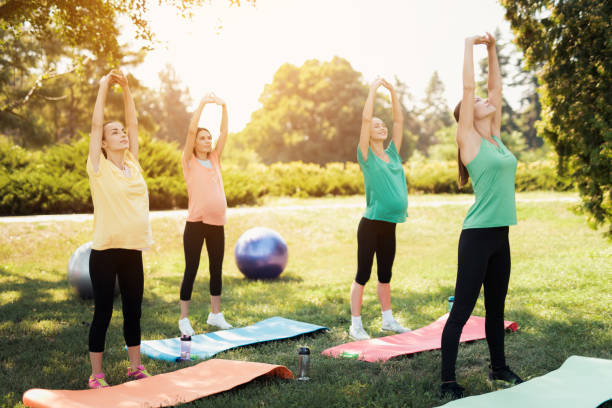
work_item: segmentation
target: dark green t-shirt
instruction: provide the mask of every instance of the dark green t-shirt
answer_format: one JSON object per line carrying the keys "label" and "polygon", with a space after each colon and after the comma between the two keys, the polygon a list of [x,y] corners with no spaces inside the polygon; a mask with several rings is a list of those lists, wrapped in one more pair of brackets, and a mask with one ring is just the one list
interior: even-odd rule
{"label": "dark green t-shirt", "polygon": [[401,224],[406,219],[408,202],[406,180],[400,157],[392,140],[385,151],[390,160],[388,164],[378,157],[368,147],[368,156],[367,161],[363,159],[361,149],[357,146],[357,157],[363,174],[364,180],[367,207],[363,217],[372,220],[378,220]]}
{"label": "dark green t-shirt", "polygon": [[478,154],[466,167],[471,178],[476,202],[471,206],[463,223],[463,229],[496,227],[516,225],[515,188],[515,176],[517,165],[517,159],[503,144],[499,138],[492,136],[499,146],[497,147],[487,140],[483,138]]}

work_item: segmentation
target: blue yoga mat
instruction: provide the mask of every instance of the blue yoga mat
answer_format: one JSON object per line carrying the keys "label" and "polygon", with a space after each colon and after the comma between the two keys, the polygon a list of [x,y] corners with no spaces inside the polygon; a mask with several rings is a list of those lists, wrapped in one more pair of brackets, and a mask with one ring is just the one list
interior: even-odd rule
{"label": "blue yoga mat", "polygon": [[[272,317],[249,326],[191,336],[191,359],[208,359],[223,351],[247,345],[275,340],[285,339],[328,329],[327,327],[312,324],[279,317]],[[180,337],[168,339],[141,341],[141,353],[151,358],[169,361],[177,361],[180,356]]]}

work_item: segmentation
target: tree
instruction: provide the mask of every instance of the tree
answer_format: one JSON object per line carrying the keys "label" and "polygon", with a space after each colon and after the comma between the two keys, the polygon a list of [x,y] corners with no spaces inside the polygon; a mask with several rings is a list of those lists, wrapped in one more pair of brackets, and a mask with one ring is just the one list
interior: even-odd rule
{"label": "tree", "polygon": [[[117,25],[115,21],[118,14],[127,16],[136,29],[138,37],[151,41],[154,36],[145,17],[147,11],[153,4],[164,4],[172,6],[185,17],[190,17],[194,8],[206,4],[207,0],[132,0],[128,1],[106,0],[84,0],[76,1],[54,0],[36,0],[32,1],[14,0],[6,0],[0,7],[0,22],[2,27],[10,29],[17,36],[21,31],[29,29],[39,40],[46,37],[53,32],[61,42],[70,46],[90,51],[98,57],[107,57],[109,61],[116,61],[120,54],[120,47],[117,41],[118,33]],[[240,6],[240,0],[226,0],[228,4]],[[256,0],[246,0],[247,3],[255,4]]]}
{"label": "tree", "polygon": [[[330,62],[321,62],[315,59],[306,61],[300,68],[288,63],[281,66],[275,74],[272,83],[266,85],[260,99],[262,107],[252,114],[251,120],[237,137],[245,148],[253,148],[266,163],[298,160],[322,164],[334,161],[356,161],[356,148],[360,131],[363,106],[367,96],[368,88],[361,80],[361,73],[355,71],[347,60],[335,56]],[[379,96],[376,101],[374,114],[382,119],[391,130],[392,115],[389,98]]]}
{"label": "tree", "polygon": [[152,113],[156,123],[159,127],[155,134],[158,138],[170,141],[176,141],[182,144],[185,138],[191,117],[188,107],[191,99],[187,88],[182,89],[181,84],[172,65],[167,64],[164,70],[159,73],[161,85],[159,94],[156,95],[157,103],[153,102],[151,107]]}
{"label": "tree", "polygon": [[515,41],[523,51],[529,68],[538,68],[539,90],[542,106],[542,120],[539,125],[541,133],[554,145],[558,158],[558,170],[560,174],[571,176],[582,197],[582,208],[589,217],[589,223],[594,227],[607,226],[606,236],[612,238],[612,79],[612,43],[610,39],[612,15],[612,3],[608,1],[590,0],[577,0],[564,2],[547,0],[501,0],[506,10],[506,18],[510,23],[516,36]]}
{"label": "tree", "polygon": [[426,155],[430,146],[439,142],[435,137],[435,133],[442,128],[450,126],[454,121],[452,118],[444,96],[444,85],[436,71],[434,71],[425,90],[425,96],[422,101],[419,111],[419,117],[421,125],[421,131],[418,135],[418,139],[416,148]]}
{"label": "tree", "polygon": [[[164,4],[172,6],[185,17],[189,17],[194,8],[209,2],[205,0],[133,0],[128,1],[100,0],[67,1],[63,0],[7,0],[0,3],[0,131],[4,132],[23,145],[39,146],[48,143],[73,137],[85,121],[89,122],[96,89],[92,93],[91,88],[96,86],[98,78],[112,68],[129,66],[142,59],[142,50],[128,53],[117,40],[119,34],[116,22],[117,17],[121,15],[127,16],[136,28],[138,37],[146,39],[151,43],[153,35],[144,17],[147,10],[152,4]],[[240,5],[240,0],[224,0],[231,5]],[[130,80],[132,89],[138,86],[133,76]],[[143,116],[144,123],[153,124]],[[246,0],[247,3],[255,4],[255,0]],[[88,107],[82,110],[81,103]]]}

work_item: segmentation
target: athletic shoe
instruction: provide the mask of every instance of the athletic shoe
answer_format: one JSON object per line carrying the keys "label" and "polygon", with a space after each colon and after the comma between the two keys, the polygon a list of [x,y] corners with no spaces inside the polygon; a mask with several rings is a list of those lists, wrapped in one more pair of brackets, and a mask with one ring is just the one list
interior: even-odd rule
{"label": "athletic shoe", "polygon": [[464,388],[459,385],[456,381],[451,382],[445,382],[440,385],[440,398],[443,399],[449,397],[453,400],[463,398],[464,394]]}
{"label": "athletic shoe", "polygon": [[406,328],[402,326],[394,319],[390,320],[392,321],[385,321],[383,320],[382,326],[382,330],[392,331],[398,333],[403,333],[411,331],[409,328]]}
{"label": "athletic shoe", "polygon": [[233,326],[227,322],[224,318],[223,314],[221,312],[215,315],[213,313],[209,313],[207,321],[208,326],[209,325],[218,327],[224,330],[232,328]]}
{"label": "athletic shoe", "polygon": [[507,366],[497,370],[490,369],[489,374],[489,379],[492,381],[501,381],[512,385],[516,385],[525,382]]}
{"label": "athletic shoe", "polygon": [[356,327],[352,325],[351,325],[349,329],[349,337],[354,340],[365,340],[370,339],[370,337],[363,327]]}
{"label": "athletic shoe", "polygon": [[109,386],[109,385],[105,380],[105,375],[102,373],[98,373],[100,374],[96,374],[89,377],[89,388],[93,389],[110,387]]}
{"label": "athletic shoe", "polygon": [[194,335],[195,333],[192,327],[188,318],[189,317],[185,317],[185,318],[178,320],[178,324],[181,334],[185,335],[190,336]]}
{"label": "athletic shoe", "polygon": [[128,368],[128,377],[130,377],[133,379],[137,379],[135,380],[151,377],[153,376],[146,370],[144,366],[140,365],[138,365],[135,371],[130,371],[132,370]]}

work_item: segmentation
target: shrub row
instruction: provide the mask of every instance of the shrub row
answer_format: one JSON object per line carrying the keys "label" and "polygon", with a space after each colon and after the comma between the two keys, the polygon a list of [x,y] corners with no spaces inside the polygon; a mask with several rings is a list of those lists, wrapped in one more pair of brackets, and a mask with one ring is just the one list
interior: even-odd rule
{"label": "shrub row", "polygon": [[[20,215],[25,214],[87,212],[92,210],[88,179],[85,168],[89,142],[84,138],[70,144],[55,145],[43,151],[27,151],[15,145],[5,138],[0,138],[0,215]],[[358,163],[330,163],[324,166],[299,162],[273,164],[268,166],[260,164],[252,164],[245,168],[231,163],[223,163],[223,177],[228,206],[255,204],[264,195],[310,197],[363,194],[363,180]],[[181,152],[176,144],[145,138],[141,143],[139,156],[149,191],[151,210],[187,208],[187,196],[180,163]],[[404,164],[409,191],[428,193],[458,193],[456,162],[420,160]],[[572,187],[557,177],[554,161],[541,161],[526,164],[519,163],[516,178],[516,191],[549,190],[566,191]],[[469,184],[462,192],[472,192]]]}

